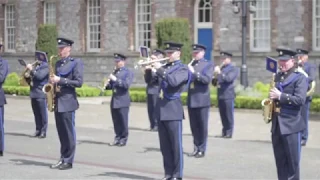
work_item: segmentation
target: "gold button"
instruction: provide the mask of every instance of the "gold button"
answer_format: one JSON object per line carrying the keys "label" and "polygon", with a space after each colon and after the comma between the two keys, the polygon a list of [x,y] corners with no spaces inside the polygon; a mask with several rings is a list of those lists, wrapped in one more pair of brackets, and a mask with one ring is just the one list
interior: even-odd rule
{"label": "gold button", "polygon": [[291,102],[288,103],[291,104]]}
{"label": "gold button", "polygon": [[287,100],[290,100],[290,98],[287,98]]}

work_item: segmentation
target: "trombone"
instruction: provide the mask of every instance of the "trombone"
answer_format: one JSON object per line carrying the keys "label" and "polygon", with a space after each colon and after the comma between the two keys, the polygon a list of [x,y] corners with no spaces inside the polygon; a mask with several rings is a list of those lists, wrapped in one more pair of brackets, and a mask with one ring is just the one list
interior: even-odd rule
{"label": "trombone", "polygon": [[[140,60],[134,65],[135,69],[140,68],[151,65],[156,62],[168,61],[170,59],[167,57],[165,58],[164,58],[152,60],[149,58],[144,59]],[[162,62],[162,66],[166,65],[167,62],[163,63]]]}

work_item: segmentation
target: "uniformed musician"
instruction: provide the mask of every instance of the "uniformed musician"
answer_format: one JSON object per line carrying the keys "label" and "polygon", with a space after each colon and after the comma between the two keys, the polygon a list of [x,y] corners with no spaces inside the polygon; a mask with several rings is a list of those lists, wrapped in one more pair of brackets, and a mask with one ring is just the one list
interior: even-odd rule
{"label": "uniformed musician", "polygon": [[133,81],[133,72],[126,67],[125,66],[127,58],[125,55],[117,53],[114,54],[115,67],[114,72],[109,75],[109,80],[105,86],[105,90],[106,89],[112,90],[112,97],[110,106],[111,110],[111,114],[114,127],[115,137],[113,142],[108,144],[111,146],[125,146],[127,143],[129,131],[128,133],[128,121],[129,109],[131,102],[130,98],[129,89]]}
{"label": "uniformed musician", "polygon": [[[157,77],[156,73],[151,70],[150,67],[146,67],[144,77],[146,84],[147,82],[147,87],[146,91],[147,95],[147,101],[148,115],[150,123],[150,130],[153,131],[157,131],[158,129],[158,122],[155,116],[156,104],[159,97],[160,88],[159,83],[158,77]],[[159,59],[164,58],[165,54],[166,53],[159,49],[154,49],[151,56],[151,60],[155,60]]]}
{"label": "uniformed musician", "polygon": [[[298,59],[300,63],[299,64],[308,75],[308,86],[309,84],[308,91],[311,86],[311,82],[316,80],[315,79],[316,74],[315,71],[315,66],[309,62],[308,61],[308,51],[303,49],[297,49],[297,53]],[[303,118],[306,125],[306,127],[302,132],[302,137],[301,135],[302,140],[301,141],[301,145],[305,146],[307,142],[308,138],[308,128],[309,114],[309,110],[312,99],[312,96],[307,96],[306,99],[305,103],[302,108],[301,111],[301,117]]]}
{"label": "uniformed musician", "polygon": [[158,124],[158,129],[160,144],[160,148],[162,153],[165,175],[165,179],[182,179],[183,175],[183,159],[182,136],[182,121],[184,118],[184,113],[182,104],[180,96],[183,90],[185,85],[188,84],[189,74],[187,66],[182,63],[180,58],[181,52],[181,48],[183,44],[171,42],[165,42],[166,47],[165,51],[170,61],[163,67],[159,62],[153,64],[154,69],[160,81],[161,90],[160,94],[160,98],[157,104],[156,116],[159,121]]}
{"label": "uniformed musician", "polygon": [[[0,156],[3,156],[4,146],[5,141],[4,138],[4,105],[7,104],[7,103],[4,91],[2,87],[7,77],[9,69],[7,60],[3,59],[0,55]],[[0,43],[0,51],[2,46]]]}
{"label": "uniformed musician", "polygon": [[221,65],[214,68],[214,73],[217,76],[212,79],[212,85],[217,87],[218,105],[221,120],[223,128],[222,129],[222,135],[217,137],[228,138],[232,138],[233,134],[234,124],[234,109],[235,91],[235,87],[234,82],[238,76],[239,72],[238,68],[231,64],[232,53],[220,51],[220,57]]}
{"label": "uniformed musician", "polygon": [[33,67],[32,64],[27,64],[26,68],[30,70],[31,79],[32,83],[30,83],[30,95],[32,108],[35,120],[36,130],[33,136],[35,137],[44,138],[46,137],[47,128],[48,124],[48,117],[46,105],[46,96],[42,89],[45,84],[48,83],[49,77],[49,73],[47,53],[46,52],[36,51],[35,54],[36,57],[38,62],[41,62],[35,67]]}
{"label": "uniformed musician", "polygon": [[77,99],[76,88],[80,88],[83,83],[83,64],[82,60],[78,58],[74,58],[70,56],[70,52],[74,41],[69,39],[63,38],[57,38],[59,51],[60,60],[56,62],[55,67],[55,75],[50,77],[50,81],[55,84],[55,113],[54,111],[56,125],[60,141],[61,147],[60,149],[61,157],[57,164],[51,165],[51,168],[63,170],[70,169],[74,166],[73,165],[76,147],[76,140],[75,117],[75,111],[79,108],[79,104]]}
{"label": "uniformed musician", "polygon": [[208,126],[209,112],[211,103],[210,98],[210,86],[211,79],[213,75],[213,62],[209,61],[204,58],[206,47],[200,44],[192,44],[193,52],[193,56],[194,60],[190,62],[188,66],[189,70],[192,74],[192,79],[188,91],[188,99],[187,103],[191,130],[193,137],[194,148],[194,152],[190,153],[189,156],[193,156],[197,158],[200,158],[205,156],[208,132]]}
{"label": "uniformed musician", "polygon": [[280,72],[276,74],[275,81],[276,85],[275,89],[271,89],[269,94],[271,99],[273,99],[276,106],[272,118],[272,125],[271,129],[272,137],[272,142],[274,153],[278,177],[279,180],[285,179],[300,180],[300,174],[301,136],[301,132],[305,127],[304,121],[301,117],[301,109],[305,102],[308,85],[306,76],[296,70],[295,61],[294,59],[296,52],[284,49],[276,49],[279,53],[278,61],[280,68]]}

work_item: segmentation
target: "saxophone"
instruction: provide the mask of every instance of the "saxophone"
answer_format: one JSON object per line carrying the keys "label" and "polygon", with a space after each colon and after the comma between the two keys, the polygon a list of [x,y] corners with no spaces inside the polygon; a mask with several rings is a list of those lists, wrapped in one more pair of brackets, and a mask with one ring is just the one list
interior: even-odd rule
{"label": "saxophone", "polygon": [[[270,123],[272,119],[273,112],[275,107],[274,101],[270,98],[265,98],[267,99],[262,100],[261,105],[262,105],[263,115],[264,120],[266,124]],[[272,76],[272,79],[270,83],[270,90],[274,88],[275,86],[275,72]]]}
{"label": "saxophone", "polygon": [[[214,72],[212,79],[212,85],[218,88],[219,88],[218,79],[218,75],[220,75],[216,72]],[[220,70],[224,65],[223,61],[219,66]]]}
{"label": "saxophone", "polygon": [[[47,107],[50,112],[53,112],[55,107],[55,103],[54,100],[55,96],[55,92],[54,87],[55,87],[53,83],[48,83],[44,85],[42,91],[46,94],[47,100]],[[53,63],[53,59],[59,57],[56,55],[51,55],[49,61],[49,77],[50,77],[54,76]]]}

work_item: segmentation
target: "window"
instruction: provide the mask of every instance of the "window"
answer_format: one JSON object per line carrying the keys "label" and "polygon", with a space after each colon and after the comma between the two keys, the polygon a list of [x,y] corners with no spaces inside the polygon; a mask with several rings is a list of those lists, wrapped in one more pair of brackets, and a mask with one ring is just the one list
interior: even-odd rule
{"label": "window", "polygon": [[99,52],[101,47],[101,32],[100,9],[100,0],[88,0],[87,9],[87,47],[88,51],[93,52]]}
{"label": "window", "polygon": [[313,0],[313,15],[312,20],[313,18],[312,25],[312,42],[313,50],[318,51],[320,51],[320,0]]}
{"label": "window", "polygon": [[199,1],[198,12],[198,23],[209,23],[212,27],[212,0],[201,0]]}
{"label": "window", "polygon": [[151,44],[151,1],[149,0],[136,0],[136,48],[138,48],[141,46],[146,46],[150,48]]}
{"label": "window", "polygon": [[270,0],[257,0],[256,5],[256,12],[250,16],[250,47],[251,51],[258,52],[267,52],[271,50],[271,40],[270,13]]}
{"label": "window", "polygon": [[5,7],[5,47],[6,51],[11,52],[15,52],[15,5],[11,4],[7,4]]}
{"label": "window", "polygon": [[56,24],[56,4],[55,2],[51,2],[49,1],[44,3],[44,23],[47,24]]}

